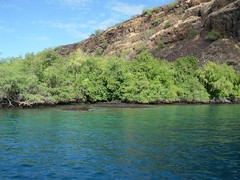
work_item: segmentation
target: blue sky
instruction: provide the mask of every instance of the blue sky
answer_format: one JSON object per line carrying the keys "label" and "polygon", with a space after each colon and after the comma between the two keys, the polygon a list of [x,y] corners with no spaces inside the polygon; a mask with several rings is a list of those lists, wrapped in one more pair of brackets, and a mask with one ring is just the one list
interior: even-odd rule
{"label": "blue sky", "polygon": [[134,0],[0,0],[0,58],[12,56],[24,55],[29,52],[37,52],[49,47],[55,47],[61,45],[68,44],[80,41],[89,37],[89,35],[97,29],[105,29],[118,23],[128,19],[137,14],[140,14],[144,8],[150,8],[156,6],[160,6],[171,2],[174,0],[144,0],[140,1]]}

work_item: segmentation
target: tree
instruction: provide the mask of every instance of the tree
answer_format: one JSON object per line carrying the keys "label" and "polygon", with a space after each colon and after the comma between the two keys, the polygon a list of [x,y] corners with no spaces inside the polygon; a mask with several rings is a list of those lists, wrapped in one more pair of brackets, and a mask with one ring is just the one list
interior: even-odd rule
{"label": "tree", "polygon": [[203,84],[212,98],[218,98],[216,99],[223,98],[230,98],[234,93],[234,84],[236,80],[236,75],[234,70],[233,67],[229,66],[226,64],[219,64],[211,62],[207,62],[198,72],[198,77],[199,79]]}
{"label": "tree", "polygon": [[180,100],[185,101],[208,101],[209,99],[209,95],[204,86],[200,83],[198,78],[197,77],[196,72],[198,69],[198,60],[194,57],[181,57],[183,58],[178,58],[173,64],[174,71],[175,83],[177,87],[177,93]]}

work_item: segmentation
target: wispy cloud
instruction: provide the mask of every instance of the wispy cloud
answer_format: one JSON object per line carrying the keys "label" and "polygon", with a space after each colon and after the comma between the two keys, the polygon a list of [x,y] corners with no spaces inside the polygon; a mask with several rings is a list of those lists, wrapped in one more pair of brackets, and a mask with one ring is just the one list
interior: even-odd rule
{"label": "wispy cloud", "polygon": [[0,9],[9,9],[22,10],[22,8],[13,4],[4,2],[1,2],[0,7]]}
{"label": "wispy cloud", "polygon": [[[41,20],[33,22],[35,24],[39,24],[43,25],[47,29],[51,28],[55,28],[60,30],[64,30],[67,34],[75,38],[84,39],[89,37],[90,33],[97,29],[105,29],[119,22],[117,18],[112,17],[101,21],[90,20],[84,23],[64,23],[60,21],[46,20]],[[40,37],[37,39],[41,40],[45,40],[45,38]],[[88,30],[88,32],[87,33],[84,31]]]}
{"label": "wispy cloud", "polygon": [[14,32],[14,29],[6,27],[7,26],[0,25],[0,32],[10,33]]}
{"label": "wispy cloud", "polygon": [[48,25],[55,28],[64,29],[69,29],[80,28],[84,28],[88,26],[86,24],[70,23],[64,23],[60,21],[53,21],[49,20],[43,21],[45,20],[42,20],[34,22],[35,23]]}
{"label": "wispy cloud", "polygon": [[98,23],[96,26],[97,29],[105,29],[109,27],[114,25],[115,24],[119,22],[118,19],[119,18],[116,18],[112,17],[114,18],[109,18]]}
{"label": "wispy cloud", "polygon": [[44,42],[52,40],[49,38],[50,37],[44,36],[33,34],[27,34],[29,35],[21,36],[17,36],[17,40],[18,39],[25,41],[33,41]]}
{"label": "wispy cloud", "polygon": [[110,9],[115,12],[125,15],[132,16],[138,14],[140,14],[145,6],[146,5],[140,4],[132,4],[119,1],[112,1],[114,2],[110,2],[109,5]]}
{"label": "wispy cloud", "polygon": [[34,40],[39,41],[49,41],[51,39],[49,37],[43,36],[37,36],[33,37]]}
{"label": "wispy cloud", "polygon": [[47,26],[48,28],[50,27],[64,30],[70,35],[76,38],[82,38],[80,39],[88,37],[88,34],[81,32],[81,29],[89,27],[88,26],[87,24],[71,23],[65,23],[58,21],[54,21],[46,20],[48,21],[41,20],[39,21],[33,22],[37,24],[41,24]]}
{"label": "wispy cloud", "polygon": [[67,7],[73,9],[78,9],[87,8],[85,7],[93,2],[93,0],[45,0],[47,3],[61,5],[59,6]]}

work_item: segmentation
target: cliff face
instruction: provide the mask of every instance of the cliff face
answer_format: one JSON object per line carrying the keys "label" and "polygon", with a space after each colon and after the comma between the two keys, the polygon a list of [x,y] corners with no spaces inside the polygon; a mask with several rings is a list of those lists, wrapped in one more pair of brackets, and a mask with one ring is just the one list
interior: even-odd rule
{"label": "cliff face", "polygon": [[124,58],[131,58],[141,51],[146,49],[150,51],[155,57],[171,61],[182,56],[192,55],[198,57],[202,63],[208,60],[212,61],[227,62],[237,67],[240,62],[240,0],[181,0],[167,5],[149,10],[142,14],[122,23],[110,28],[98,35],[90,38],[78,43],[59,47],[60,53],[64,55],[70,52],[76,51],[79,48],[88,53],[93,54],[97,53],[102,55],[109,56],[115,55],[120,56],[124,56]]}

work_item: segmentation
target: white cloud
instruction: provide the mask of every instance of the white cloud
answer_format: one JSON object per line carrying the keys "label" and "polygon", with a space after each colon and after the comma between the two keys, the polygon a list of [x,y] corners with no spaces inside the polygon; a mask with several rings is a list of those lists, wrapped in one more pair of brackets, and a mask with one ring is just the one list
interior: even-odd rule
{"label": "white cloud", "polygon": [[[83,39],[88,38],[91,32],[91,30],[93,31],[97,29],[105,29],[119,22],[117,17],[109,18],[101,21],[91,20],[90,20],[85,23],[64,23],[60,21],[43,20],[32,22],[35,24],[40,24],[47,27],[45,29],[54,28],[62,30],[63,30],[71,36],[75,38]],[[45,40],[45,38],[40,37],[37,39],[41,40]],[[86,33],[85,31],[87,28],[88,32]]]}
{"label": "white cloud", "polygon": [[89,27],[88,26],[87,24],[71,23],[65,23],[58,21],[44,21],[40,20],[40,21],[33,22],[35,23],[44,25],[48,26],[48,28],[50,27],[64,30],[70,35],[76,38],[82,38],[80,39],[87,38],[88,36],[88,34],[84,33],[81,32],[81,29]]}
{"label": "white cloud", "polygon": [[46,36],[44,36],[33,34],[29,34],[26,36],[24,36],[20,35],[22,36],[17,36],[17,40],[18,39],[26,41],[39,41],[43,42],[50,41],[50,38]]}
{"label": "white cloud", "polygon": [[92,3],[94,1],[92,0],[46,0],[47,3],[61,5],[59,6],[67,7],[73,9],[78,9],[85,8],[87,5]]}
{"label": "white cloud", "polygon": [[105,29],[109,27],[114,25],[115,24],[119,22],[117,18],[109,18],[105,20],[103,20],[103,21],[98,23],[96,29]]}
{"label": "white cloud", "polygon": [[48,25],[55,28],[64,29],[71,29],[80,28],[84,28],[88,26],[85,24],[69,23],[63,23],[59,21],[39,21],[36,23]]}
{"label": "white cloud", "polygon": [[132,16],[135,15],[140,14],[145,6],[146,5],[140,4],[134,4],[126,3],[118,1],[113,2],[109,3],[109,7],[110,7],[112,11],[123,14],[124,15]]}
{"label": "white cloud", "polygon": [[11,9],[22,10],[22,8],[13,4],[4,2],[0,4],[0,10],[1,8],[6,9]]}

